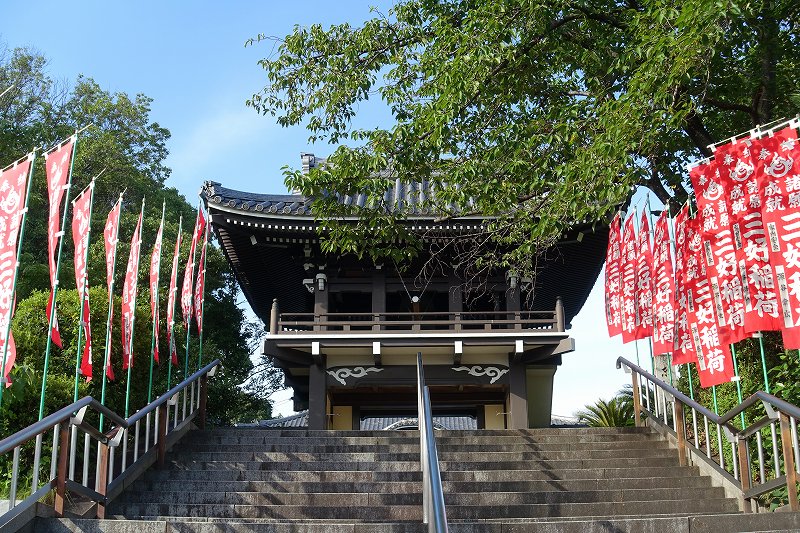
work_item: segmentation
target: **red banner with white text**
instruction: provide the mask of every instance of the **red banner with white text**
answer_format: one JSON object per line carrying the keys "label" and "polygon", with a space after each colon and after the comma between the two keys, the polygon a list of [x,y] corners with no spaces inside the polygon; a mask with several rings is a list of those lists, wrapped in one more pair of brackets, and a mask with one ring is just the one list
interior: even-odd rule
{"label": "red banner with white text", "polygon": [[107,339],[108,346],[106,348],[108,355],[105,365],[106,376],[111,380],[115,379],[111,362],[111,353],[110,344],[112,341],[113,313],[113,281],[118,240],[119,223],[122,204],[121,198],[111,210],[108,215],[104,230],[104,237],[107,277],[107,282],[109,313]]}
{"label": "red banner with white text", "polygon": [[621,272],[620,266],[621,250],[621,218],[618,212],[610,224],[605,266],[605,303],[608,332],[610,337],[616,336],[622,332]]}
{"label": "red banner with white text", "polygon": [[150,293],[151,314],[153,321],[153,333],[154,337],[153,352],[153,357],[156,363],[159,363],[159,321],[158,288],[160,272],[160,264],[162,247],[163,227],[163,217],[157,233],[153,250],[151,256],[149,281]]}
{"label": "red banner with white text", "polygon": [[796,160],[800,166],[800,144],[796,123],[754,143],[754,147],[758,152],[755,167],[755,171],[763,197],[762,214],[767,231],[769,252],[780,303],[780,310],[783,321],[782,334],[785,349],[800,349],[800,168],[794,164]]}
{"label": "red banner with white text", "polygon": [[195,319],[197,324],[198,334],[202,334],[203,309],[204,301],[205,269],[205,263],[209,232],[207,227],[206,227],[200,258],[198,264],[198,271],[197,280],[195,285],[194,306]]}
{"label": "red banner with white text", "polygon": [[698,274],[699,265],[698,254],[694,253],[690,245],[695,234],[693,221],[690,217],[688,205],[684,205],[675,217],[675,244],[676,248],[675,261],[675,299],[676,303],[675,338],[675,348],[672,359],[673,365],[683,364],[697,361],[690,325],[690,320],[694,320],[694,305],[692,299],[692,289]]}
{"label": "red banner with white text", "polygon": [[85,340],[81,361],[80,370],[81,374],[86,377],[87,382],[92,380],[92,340],[90,322],[89,287],[87,271],[87,265],[93,185],[82,192],[80,196],[73,201],[72,235],[74,244],[74,264],[76,287],[82,299],[82,321],[80,325],[83,329]]}
{"label": "red banner with white text", "polygon": [[646,209],[641,215],[637,246],[636,279],[637,324],[635,339],[644,339],[650,337],[653,333],[653,258],[650,243],[650,233],[648,213]]}
{"label": "red banner with white text", "polygon": [[203,214],[202,209],[198,209],[197,217],[185,270],[181,295],[181,306],[184,322],[189,326],[191,320],[194,273],[194,268],[195,252],[199,241],[205,229],[205,218]]}
{"label": "red banner with white text", "polygon": [[9,326],[14,310],[14,281],[18,252],[18,239],[21,220],[25,210],[26,192],[32,159],[33,155],[0,173],[0,353],[5,352],[5,365],[2,372],[7,387],[11,385],[9,374],[15,363],[16,357],[16,346]]}
{"label": "red banner with white text", "polygon": [[122,335],[123,369],[126,369],[133,364],[133,348],[132,344],[135,308],[138,280],[138,273],[141,244],[141,236],[142,216],[140,213],[134,233],[131,240],[130,253],[127,265],[122,297]]}
{"label": "red banner with white text", "polygon": [[730,322],[726,319],[735,308],[724,300],[722,289],[730,278],[738,279],[733,242],[723,189],[715,163],[711,162],[698,165],[689,171],[698,205],[698,215],[696,219],[696,232],[690,243],[690,249],[700,254],[701,271],[705,269],[705,275],[700,274],[695,278],[694,286],[689,288],[694,306],[694,321],[690,316],[689,325],[697,358],[697,367],[702,388],[728,382],[734,376],[732,359],[728,342]]}
{"label": "red banner with white text", "polygon": [[636,340],[637,315],[636,273],[637,259],[637,240],[635,231],[634,212],[624,222],[622,237],[622,255],[620,259],[621,271],[622,306],[622,338],[624,343]]}
{"label": "red banner with white text", "polygon": [[654,227],[653,256],[654,287],[653,292],[654,305],[653,310],[653,353],[657,355],[674,352],[675,314],[675,289],[672,256],[672,247],[669,228],[670,221],[668,211],[664,210],[657,220]]}
{"label": "red banner with white text", "polygon": [[63,238],[63,229],[61,225],[61,206],[65,192],[68,187],[68,180],[71,167],[71,160],[76,139],[74,135],[71,139],[52,152],[45,154],[45,162],[48,191],[49,206],[48,229],[48,253],[51,291],[47,306],[48,320],[53,313],[52,322],[53,326],[51,334],[52,340],[57,346],[62,347],[57,318],[57,310],[53,300],[53,295],[57,282],[57,269],[56,255],[59,244],[59,239]]}
{"label": "red banner with white text", "polygon": [[179,231],[177,237],[175,246],[170,279],[167,309],[167,316],[166,320],[167,326],[167,343],[169,348],[172,364],[178,365],[177,350],[174,337],[174,325],[175,307],[177,295],[177,278],[179,263],[179,257],[182,238],[181,232]]}
{"label": "red banner with white text", "polygon": [[726,190],[730,204],[731,226],[736,253],[738,270],[744,303],[744,330],[748,333],[763,331],[776,331],[781,329],[782,324],[773,272],[769,260],[766,231],[762,214],[762,192],[756,176],[753,154],[753,142],[749,139],[743,139],[731,144],[722,145],[715,150],[715,157],[722,176],[729,178]]}

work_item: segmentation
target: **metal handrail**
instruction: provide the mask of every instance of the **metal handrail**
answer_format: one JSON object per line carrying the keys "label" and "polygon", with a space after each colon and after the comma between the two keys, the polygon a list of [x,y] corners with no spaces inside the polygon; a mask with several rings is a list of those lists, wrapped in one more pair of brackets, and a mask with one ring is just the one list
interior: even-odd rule
{"label": "metal handrail", "polygon": [[[103,518],[109,497],[108,493],[122,488],[122,481],[135,478],[156,459],[162,465],[166,454],[169,426],[173,424],[169,438],[174,443],[194,418],[199,416],[199,426],[204,427],[208,376],[213,376],[221,362],[217,359],[186,378],[180,383],[126,419],[122,417],[90,396],[85,397],[0,441],[0,454],[14,452],[8,510],[0,516],[0,529],[14,526],[14,522],[30,519],[30,508],[49,491],[55,487],[54,511],[57,517],[64,513],[66,487],[97,503],[97,518]],[[35,438],[31,495],[18,504],[16,498],[21,446]],[[43,435],[53,429],[53,442],[51,459],[50,478],[42,485],[38,483]],[[74,480],[76,462],[77,434],[79,430],[84,432],[83,479],[80,483]],[[104,433],[85,420],[85,414],[91,408],[115,425]],[[91,440],[98,441],[95,488],[88,485]],[[118,477],[114,480],[114,449],[118,448],[122,444],[122,462]],[[143,454],[139,455],[139,427],[142,419],[146,420]],[[130,428],[134,430],[133,460],[129,466],[127,448]],[[150,414],[156,412],[154,439],[150,439]],[[183,415],[180,420],[176,398],[183,392]],[[170,419],[170,408],[174,404],[174,425]],[[185,413],[189,399],[189,414]],[[196,395],[194,388],[199,381]]]}
{"label": "metal handrail", "polygon": [[[634,394],[634,413],[636,426],[642,425],[641,412],[647,412],[650,420],[674,432],[678,442],[679,461],[682,466],[687,465],[687,450],[691,450],[733,482],[738,482],[744,503],[762,494],[786,486],[791,511],[800,510],[796,484],[800,470],[800,443],[798,439],[797,425],[800,418],[800,408],[763,391],[758,391],[722,415],[717,415],[665,382],[620,356],[616,364],[617,368],[625,367],[631,371]],[[747,409],[756,405],[762,405],[767,415],[740,429],[731,424],[733,420]],[[768,428],[772,444],[772,479],[767,479],[763,430]],[[754,481],[750,444],[752,436],[756,441],[758,482]],[[722,439],[723,432],[731,448],[732,463],[726,467]],[[709,421],[717,427],[716,451],[712,444]],[[692,424],[688,426],[683,407],[691,408]],[[703,415],[704,424],[698,432],[697,414]],[[694,447],[687,438],[687,427],[693,431]],[[669,420],[668,402],[672,404],[672,425]],[[701,446],[700,439],[702,433],[705,446]],[[785,473],[780,476],[781,464]],[[651,410],[651,383],[653,402]],[[643,397],[647,407],[642,406]],[[641,376],[643,383],[638,382]]]}
{"label": "metal handrail", "polygon": [[441,477],[439,468],[437,447],[433,433],[433,423],[429,389],[425,384],[421,351],[417,353],[418,414],[418,424],[420,435],[420,460],[423,477],[423,523],[428,524],[428,533],[447,533],[448,529]]}

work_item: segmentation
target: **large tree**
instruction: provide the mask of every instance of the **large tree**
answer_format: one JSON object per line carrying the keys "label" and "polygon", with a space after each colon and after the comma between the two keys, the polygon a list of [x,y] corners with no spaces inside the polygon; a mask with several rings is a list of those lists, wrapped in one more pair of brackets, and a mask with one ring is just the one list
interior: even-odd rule
{"label": "large tree", "polygon": [[[164,203],[167,207],[161,273],[161,365],[155,369],[154,395],[166,391],[168,349],[163,331],[172,253],[178,230],[178,218],[183,216],[183,243],[180,267],[186,264],[196,209],[175,189],[165,185],[171,171],[165,164],[169,131],[151,119],[150,97],[107,92],[90,78],[78,77],[74,83],[58,85],[47,75],[45,57],[28,49],[0,50],[0,90],[13,86],[0,100],[0,157],[4,167],[35,147],[49,147],[81,127],[90,126],[79,136],[70,200],[101,172],[96,184],[88,269],[91,288],[94,374],[91,384],[81,380],[80,393],[100,397],[107,305],[105,256],[102,231],[109,210],[125,190],[117,259],[116,288],[121,291],[131,238],[143,197],[146,201],[134,351],[135,361],[132,383],[132,411],[141,408],[147,401],[151,322],[147,279],[151,254]],[[260,366],[263,376],[253,385],[251,355],[260,337],[259,328],[247,320],[236,300],[240,289],[220,249],[211,245],[207,257],[203,362],[221,358],[224,367],[210,382],[210,418],[215,422],[249,421],[270,416],[269,394],[276,386],[273,368]],[[18,365],[11,375],[15,383],[0,405],[0,434],[7,435],[36,420],[47,330],[45,307],[49,286],[47,250],[47,192],[40,149],[36,163],[22,252],[17,298],[18,304],[13,327],[18,349]],[[48,376],[47,413],[71,403],[78,325],[78,299],[74,278],[71,235],[68,228],[60,271],[59,320],[65,349],[54,349]],[[119,306],[117,300],[112,352],[117,381],[108,386],[108,405],[118,412],[124,411],[125,375],[121,368]],[[185,329],[178,318],[176,335],[181,364],[172,374],[172,387],[183,377]],[[191,372],[198,366],[198,341],[194,324],[189,347]]]}
{"label": "large tree", "polygon": [[[315,212],[330,229],[325,240],[328,250],[403,256],[410,250],[395,244],[400,236],[413,247],[416,242],[397,221],[409,213],[403,208],[387,211],[383,192],[397,180],[433,184],[435,193],[424,198],[424,205],[444,218],[476,213],[496,217],[486,232],[506,252],[487,261],[523,267],[575,221],[601,221],[629,198],[634,185],[646,186],[662,201],[686,198],[684,163],[709,154],[709,143],[799,111],[800,56],[798,3],[788,0],[683,0],[581,0],[565,2],[504,0],[400,0],[393,8],[359,25],[297,27],[285,38],[258,36],[273,43],[272,55],[261,61],[268,82],[248,103],[260,112],[275,115],[282,126],[305,124],[312,140],[338,145],[324,168],[287,173],[289,186],[315,198]],[[395,121],[388,127],[354,126],[361,102],[378,97],[388,106]],[[329,192],[368,194],[367,208],[341,205]],[[340,221],[343,215],[359,214],[359,224]],[[364,251],[362,242],[383,242]]]}

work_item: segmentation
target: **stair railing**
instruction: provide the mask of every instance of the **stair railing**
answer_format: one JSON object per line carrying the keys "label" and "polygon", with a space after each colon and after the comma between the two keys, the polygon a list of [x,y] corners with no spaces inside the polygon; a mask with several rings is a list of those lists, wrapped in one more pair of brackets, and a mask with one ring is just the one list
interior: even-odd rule
{"label": "stair railing", "polygon": [[[0,517],[0,530],[15,529],[25,524],[36,516],[36,503],[54,489],[53,509],[56,516],[63,516],[66,490],[97,503],[96,518],[104,518],[107,504],[156,461],[163,466],[167,450],[186,433],[196,418],[198,427],[203,428],[205,424],[207,396],[207,378],[214,375],[221,362],[217,359],[196,372],[161,396],[126,419],[122,417],[90,396],[84,397],[18,432],[0,441],[0,458],[12,453],[8,507]],[[20,502],[16,499],[20,488],[21,456],[24,452],[28,457],[33,454],[30,494]],[[43,484],[39,482],[44,437],[52,431],[49,477]],[[87,413],[90,409],[108,421],[110,428],[105,433],[86,420]],[[78,457],[77,433],[84,432],[82,456]],[[120,466],[115,467],[115,450],[122,448]],[[75,466],[82,466],[82,478],[77,480],[75,474]],[[94,467],[94,485],[89,475],[90,467]],[[141,424],[145,425],[144,439],[140,439]],[[132,454],[127,448],[132,436],[133,440]],[[151,418],[155,420],[152,435],[150,431]],[[92,440],[97,443],[96,451],[91,444]],[[182,407],[178,401],[182,395]]]}
{"label": "stair railing", "polygon": [[[724,414],[718,415],[688,397],[672,386],[621,356],[617,361],[617,368],[624,368],[632,377],[635,425],[642,426],[642,414],[646,413],[649,420],[670,432],[677,440],[680,466],[688,465],[688,453],[700,458],[741,489],[743,510],[753,509],[753,498],[786,486],[790,511],[800,510],[796,485],[800,471],[800,448],[797,430],[800,408],[763,391],[758,391]],[[749,426],[738,428],[733,424],[742,413],[762,407],[764,414]],[[691,420],[687,419],[686,407],[691,410]],[[723,441],[723,434],[730,449],[726,451]],[[755,439],[755,458],[751,445]],[[753,470],[757,466],[757,481]],[[702,424],[698,425],[698,419],[702,419]],[[730,460],[726,462],[728,452]]]}
{"label": "stair railing", "polygon": [[423,481],[423,523],[427,524],[429,533],[446,533],[448,529],[441,477],[439,467],[438,454],[434,434],[429,388],[425,384],[422,356],[421,352],[417,353],[417,373],[418,425],[420,436],[420,459]]}

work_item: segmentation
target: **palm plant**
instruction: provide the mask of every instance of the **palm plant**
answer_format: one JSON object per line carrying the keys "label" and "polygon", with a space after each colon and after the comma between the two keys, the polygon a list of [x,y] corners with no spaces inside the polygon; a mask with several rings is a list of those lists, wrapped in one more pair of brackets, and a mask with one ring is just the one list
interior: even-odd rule
{"label": "palm plant", "polygon": [[576,413],[579,422],[583,423],[591,427],[625,427],[634,425],[634,415],[633,404],[631,398],[623,394],[619,394],[608,401],[601,399],[596,402],[592,405],[588,405],[582,410]]}

